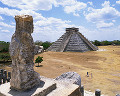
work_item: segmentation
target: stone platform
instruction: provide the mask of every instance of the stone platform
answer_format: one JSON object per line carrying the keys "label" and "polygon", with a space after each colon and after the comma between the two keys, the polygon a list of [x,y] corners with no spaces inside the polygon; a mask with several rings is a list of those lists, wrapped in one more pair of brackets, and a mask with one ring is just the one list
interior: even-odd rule
{"label": "stone platform", "polygon": [[13,90],[10,89],[10,83],[7,83],[0,85],[0,96],[82,96],[80,95],[79,86],[75,84],[72,84],[63,80],[64,81],[58,81],[54,79],[48,78],[42,76],[40,77],[41,79],[41,84],[38,86],[33,88],[33,89],[26,91],[22,92]]}
{"label": "stone platform", "polygon": [[80,87],[78,85],[74,84],[71,83],[64,80],[57,80],[49,78],[43,77],[41,77],[44,82],[45,80],[54,81],[56,84],[56,89],[49,93],[47,96],[81,96],[80,93]]}
{"label": "stone platform", "polygon": [[10,83],[7,83],[0,85],[0,96],[45,96],[51,92],[52,90],[56,89],[56,83],[50,80],[48,80],[46,79],[45,81],[41,80],[41,84],[40,85],[33,88],[33,89],[22,92],[14,90],[11,90],[10,87]]}
{"label": "stone platform", "polygon": [[77,85],[65,82],[61,82],[60,80],[60,82],[56,82],[57,88],[47,95],[48,96],[82,96],[80,95],[79,86]]}

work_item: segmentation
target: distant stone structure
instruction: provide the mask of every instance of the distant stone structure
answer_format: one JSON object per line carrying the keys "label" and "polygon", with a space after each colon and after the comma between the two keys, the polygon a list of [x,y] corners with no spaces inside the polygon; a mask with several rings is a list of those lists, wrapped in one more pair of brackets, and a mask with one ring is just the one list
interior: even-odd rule
{"label": "distant stone structure", "polygon": [[89,41],[79,32],[79,28],[71,27],[73,28],[66,28],[66,33],[65,33],[54,43],[46,50],[51,51],[62,52],[69,51],[76,52],[80,52],[93,51],[91,50],[95,51],[99,49]]}
{"label": "distant stone structure", "polygon": [[44,50],[43,46],[41,46],[35,45],[35,50],[34,48],[35,55],[39,54],[43,52],[44,52]]}
{"label": "distant stone structure", "polygon": [[35,72],[33,68],[34,66],[33,60],[34,58],[34,49],[35,47],[32,36],[31,37],[31,33],[33,33],[33,20],[32,16],[27,15],[23,15],[21,16],[15,16],[16,24],[16,30],[12,37],[12,38],[9,49],[10,54],[12,61],[12,71],[10,84],[12,89],[23,91],[31,88],[34,87],[34,86],[39,84],[40,82],[39,74]]}

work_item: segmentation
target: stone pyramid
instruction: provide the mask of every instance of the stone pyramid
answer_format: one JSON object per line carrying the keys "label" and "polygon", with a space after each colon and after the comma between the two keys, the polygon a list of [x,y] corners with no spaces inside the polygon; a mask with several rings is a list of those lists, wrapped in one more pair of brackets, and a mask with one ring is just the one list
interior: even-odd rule
{"label": "stone pyramid", "polygon": [[65,33],[55,42],[46,50],[49,51],[64,52],[68,51],[75,52],[81,52],[92,51],[96,51],[98,48],[89,41],[79,32],[79,28],[71,27],[73,28],[66,28],[66,33]]}

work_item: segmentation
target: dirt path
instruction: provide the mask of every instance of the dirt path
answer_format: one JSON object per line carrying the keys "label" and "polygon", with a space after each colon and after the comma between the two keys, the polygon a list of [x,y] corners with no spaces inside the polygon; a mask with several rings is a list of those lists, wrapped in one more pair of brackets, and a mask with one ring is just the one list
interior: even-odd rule
{"label": "dirt path", "polygon": [[[89,91],[94,92],[95,89],[101,89],[103,95],[104,94],[105,94],[109,96],[115,96],[115,94],[120,93],[120,46],[102,46],[98,48],[106,49],[106,51],[94,51],[82,53],[76,52],[46,52],[42,54],[38,55],[41,56],[43,56],[44,61],[40,64],[44,65],[41,67],[35,67],[35,70],[42,75],[47,76],[45,77],[55,78],[65,72],[72,71],[79,73],[82,79],[82,83],[85,87],[85,89]],[[89,72],[90,77],[86,77],[87,72]],[[91,74],[92,72],[92,76],[91,78]],[[37,57],[36,55],[35,58]]]}

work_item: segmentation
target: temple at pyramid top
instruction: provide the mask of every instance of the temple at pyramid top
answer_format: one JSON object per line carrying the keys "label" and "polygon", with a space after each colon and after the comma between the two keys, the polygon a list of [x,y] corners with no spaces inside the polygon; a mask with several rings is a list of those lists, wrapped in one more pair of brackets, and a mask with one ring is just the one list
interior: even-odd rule
{"label": "temple at pyramid top", "polygon": [[82,52],[91,51],[95,51],[99,49],[89,41],[79,32],[79,28],[71,27],[73,28],[66,28],[66,33],[65,33],[56,41],[47,49],[47,51],[51,51],[62,52],[70,51],[73,52]]}
{"label": "temple at pyramid top", "polygon": [[71,27],[73,28],[66,28],[66,32],[78,32],[79,30],[79,28]]}

